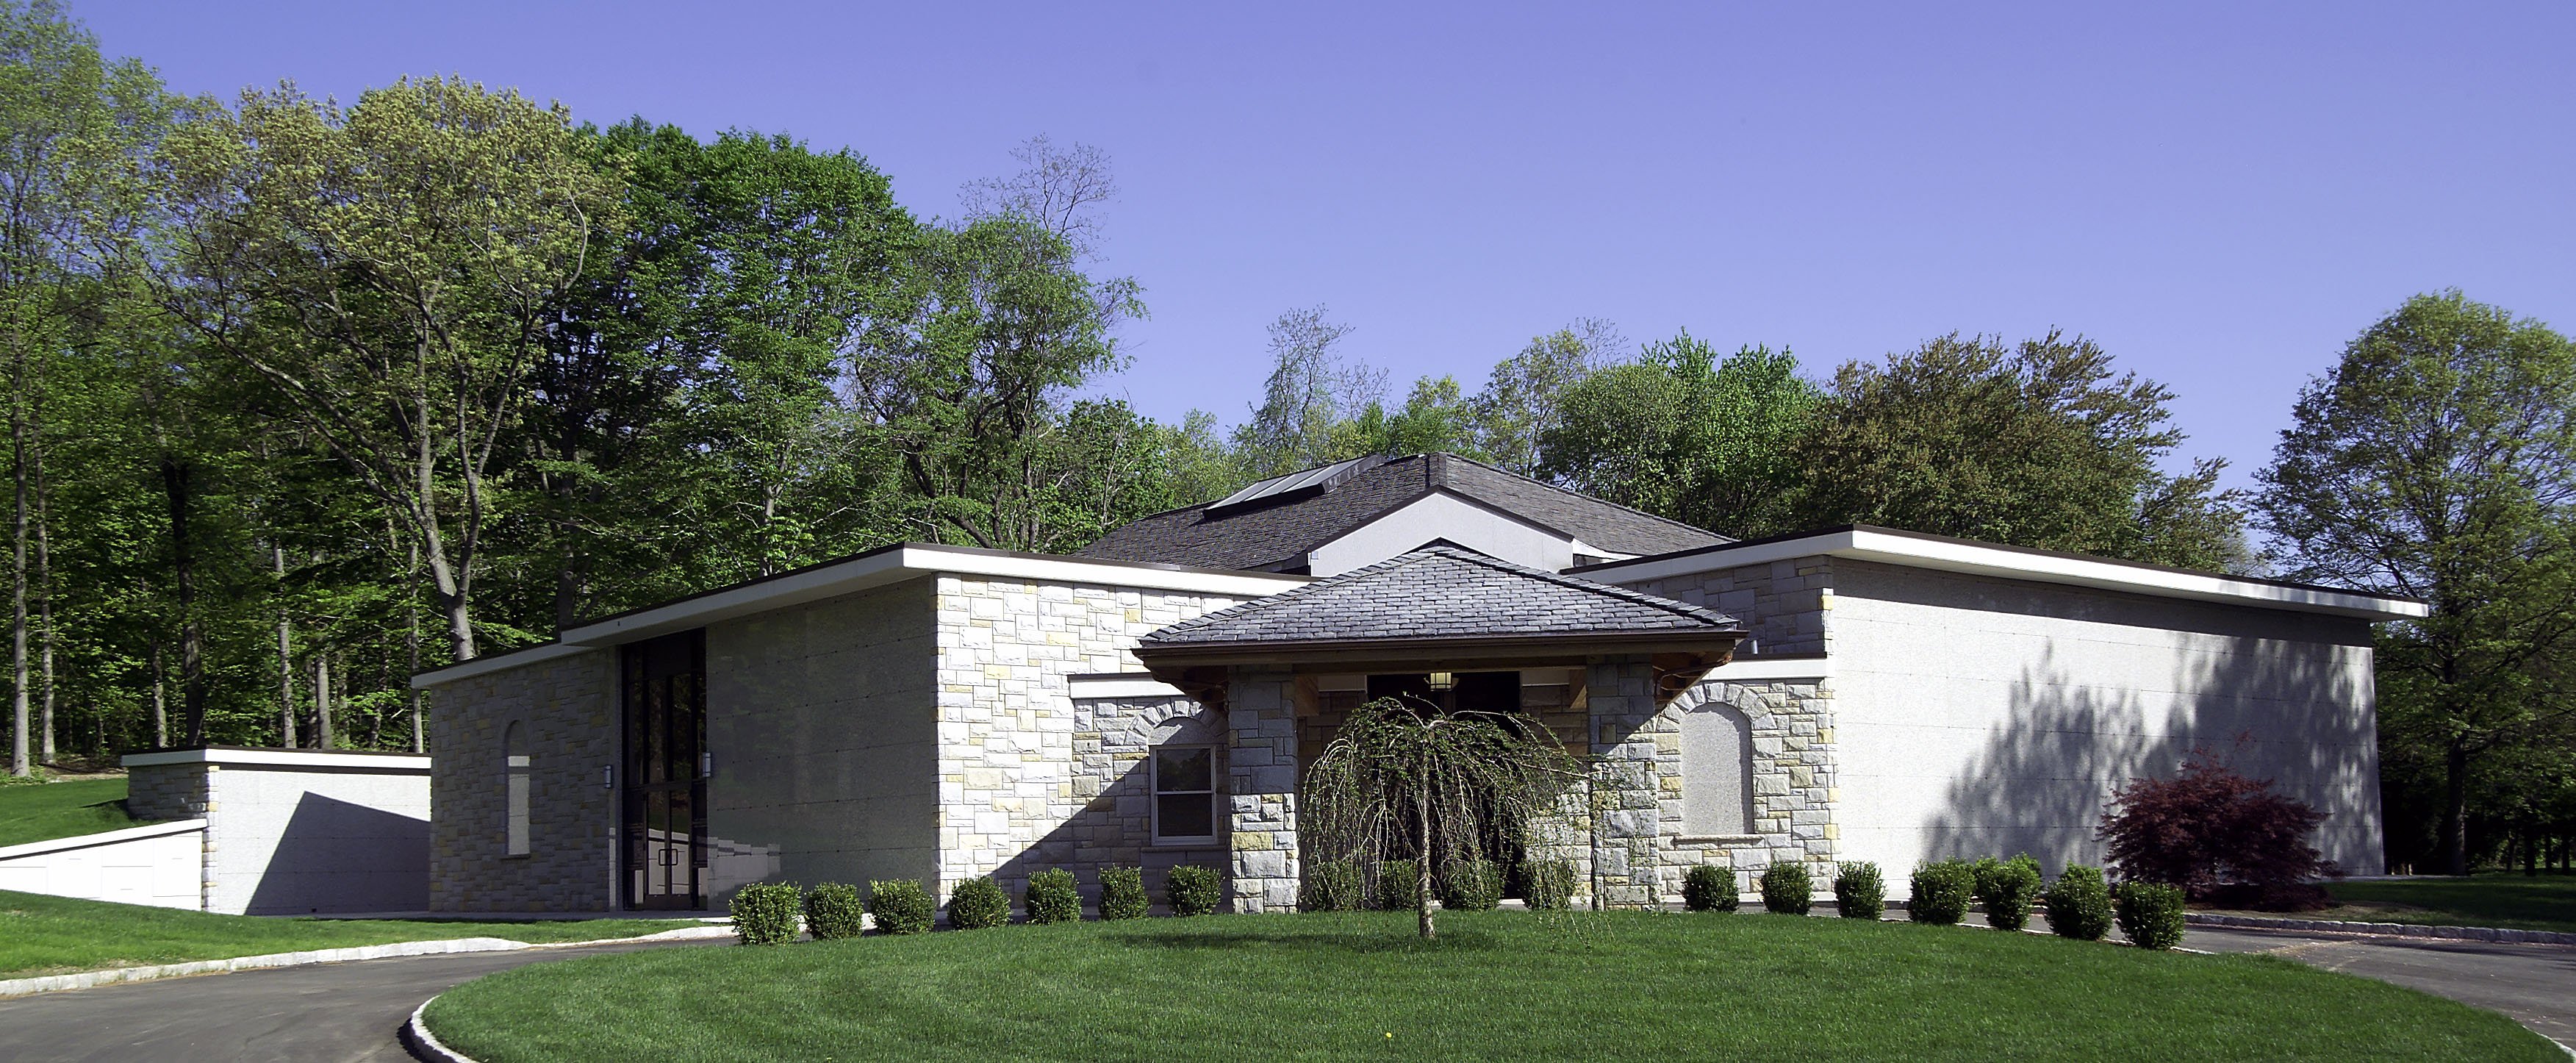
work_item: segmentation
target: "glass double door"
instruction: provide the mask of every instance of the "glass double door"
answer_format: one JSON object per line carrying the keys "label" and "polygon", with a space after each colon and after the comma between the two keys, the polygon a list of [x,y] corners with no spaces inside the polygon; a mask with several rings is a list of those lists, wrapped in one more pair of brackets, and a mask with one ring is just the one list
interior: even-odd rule
{"label": "glass double door", "polygon": [[625,904],[627,908],[696,910],[705,906],[704,880],[707,863],[707,768],[703,631],[692,631],[630,645],[623,649],[623,773],[621,827]]}

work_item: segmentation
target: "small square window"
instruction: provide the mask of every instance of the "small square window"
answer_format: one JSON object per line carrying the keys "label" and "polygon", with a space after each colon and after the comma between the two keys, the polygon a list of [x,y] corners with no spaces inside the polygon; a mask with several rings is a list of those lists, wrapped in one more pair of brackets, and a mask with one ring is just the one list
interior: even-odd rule
{"label": "small square window", "polygon": [[1213,747],[1159,747],[1153,757],[1154,818],[1153,832],[1157,842],[1212,840],[1217,832],[1216,794]]}

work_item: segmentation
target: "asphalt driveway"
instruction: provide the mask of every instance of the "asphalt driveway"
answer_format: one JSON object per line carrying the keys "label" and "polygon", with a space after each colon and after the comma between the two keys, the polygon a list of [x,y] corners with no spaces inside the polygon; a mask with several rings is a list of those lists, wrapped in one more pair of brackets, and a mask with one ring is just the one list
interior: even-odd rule
{"label": "asphalt driveway", "polygon": [[397,958],[118,984],[0,1000],[0,1058],[29,1061],[292,1061],[298,1063],[411,1060],[396,1034],[413,1009],[429,997],[481,975],[535,963],[638,948],[686,947],[693,942]]}
{"label": "asphalt driveway", "polygon": [[2187,932],[2182,946],[2214,952],[2262,953],[2410,987],[2503,1013],[2565,1046],[2576,1045],[2576,946],[2498,943],[2391,937],[2355,937],[2193,926]]}

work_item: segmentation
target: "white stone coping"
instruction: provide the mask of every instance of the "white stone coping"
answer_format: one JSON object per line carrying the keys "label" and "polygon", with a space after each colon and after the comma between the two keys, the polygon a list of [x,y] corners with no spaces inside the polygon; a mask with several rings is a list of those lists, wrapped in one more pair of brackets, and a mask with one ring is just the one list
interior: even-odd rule
{"label": "white stone coping", "polygon": [[2427,616],[2430,608],[2423,602],[2363,592],[2290,584],[2079,555],[2025,549],[1870,527],[1857,527],[1578,568],[1569,574],[1604,582],[1630,583],[1817,556],[1834,556],[1906,566],[2161,596],[2338,615],[2378,621]]}
{"label": "white stone coping", "polygon": [[6,860],[204,830],[208,825],[207,819],[197,818],[123,828],[75,836],[24,843],[0,848],[0,860]]}
{"label": "white stone coping", "polygon": [[1151,673],[1074,674],[1067,677],[1069,696],[1074,699],[1133,699],[1178,697],[1186,695],[1178,688],[1153,678]]}
{"label": "white stone coping", "polygon": [[1159,565],[911,543],[901,543],[854,557],[703,594],[564,630],[555,643],[469,660],[413,676],[412,687],[419,689],[740,617],[939,574],[1069,585],[1172,591],[1249,599],[1269,595],[1311,582],[1311,577]]}
{"label": "white stone coping", "polygon": [[128,754],[120,761],[125,768],[201,763],[219,765],[274,767],[297,769],[362,769],[390,773],[429,773],[433,757],[426,754],[284,749],[204,748]]}
{"label": "white stone coping", "polygon": [[1711,670],[1702,678],[1701,682],[1755,682],[1797,680],[1823,681],[1832,675],[1832,657],[1823,654],[1801,655],[1770,657],[1755,655],[1738,657]]}
{"label": "white stone coping", "polygon": [[479,937],[405,942],[303,951],[0,980],[0,999],[51,991],[87,988],[106,984],[205,974],[415,956],[566,948],[657,941],[673,941],[734,936],[734,930],[723,925],[680,928],[651,935],[590,941],[534,944],[501,938]]}

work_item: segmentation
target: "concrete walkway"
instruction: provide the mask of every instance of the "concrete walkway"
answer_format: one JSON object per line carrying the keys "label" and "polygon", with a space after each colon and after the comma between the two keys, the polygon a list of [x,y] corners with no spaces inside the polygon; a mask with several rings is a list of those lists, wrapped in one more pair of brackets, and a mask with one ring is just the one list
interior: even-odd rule
{"label": "concrete walkway", "polygon": [[2413,988],[2505,1014],[2564,1046],[2576,1045],[2576,946],[2351,936],[2197,927],[2187,930],[2182,946],[2213,952],[2266,954]]}
{"label": "concrete walkway", "polygon": [[677,943],[400,958],[102,986],[0,1001],[0,1057],[33,1061],[292,1061],[298,1063],[411,1060],[396,1033],[421,1001],[481,975],[531,964],[641,948],[686,947]]}

